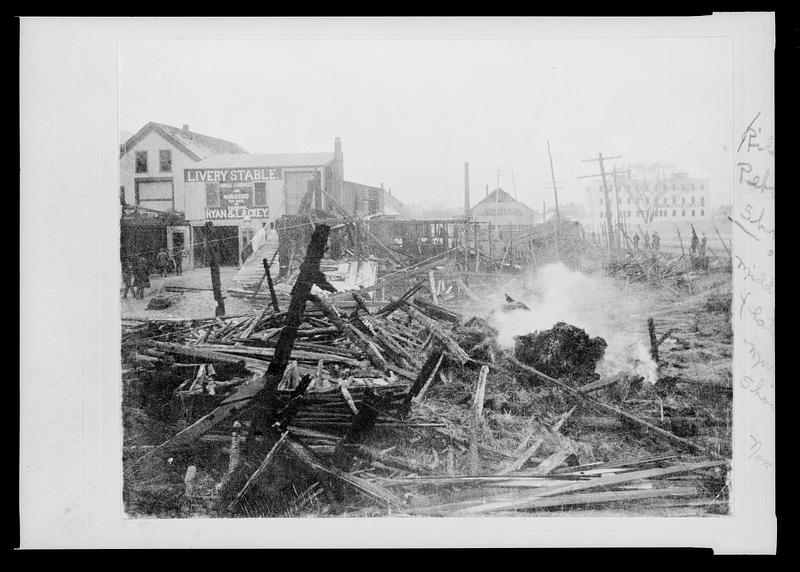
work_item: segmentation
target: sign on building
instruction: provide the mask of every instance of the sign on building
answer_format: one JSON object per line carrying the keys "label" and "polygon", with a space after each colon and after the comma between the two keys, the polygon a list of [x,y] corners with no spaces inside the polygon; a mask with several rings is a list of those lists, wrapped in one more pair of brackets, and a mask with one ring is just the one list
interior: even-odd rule
{"label": "sign on building", "polygon": [[207,199],[205,211],[206,219],[236,219],[269,218],[269,208],[266,204],[266,191],[264,182],[254,182],[230,182],[210,183],[206,184]]}

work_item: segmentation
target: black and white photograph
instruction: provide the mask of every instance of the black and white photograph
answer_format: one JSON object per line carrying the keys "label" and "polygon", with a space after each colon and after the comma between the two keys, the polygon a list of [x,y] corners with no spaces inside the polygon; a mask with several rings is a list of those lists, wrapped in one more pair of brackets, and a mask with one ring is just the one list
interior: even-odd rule
{"label": "black and white photograph", "polygon": [[[354,18],[243,19],[241,34],[224,20],[206,19],[193,34],[181,19],[154,19],[152,33],[137,33],[137,18],[123,23],[113,42],[114,75],[102,81],[115,96],[102,107],[105,122],[113,111],[114,149],[103,149],[102,214],[102,344],[102,455],[95,461],[114,468],[117,485],[102,492],[122,526],[147,527],[148,523],[321,522],[336,526],[459,522],[506,523],[604,522],[637,528],[638,521],[725,527],[741,514],[734,499],[757,498],[755,483],[770,488],[774,473],[774,146],[771,84],[742,87],[741,68],[772,78],[772,14],[712,17],[736,32],[711,33],[706,20],[671,18]],[[738,38],[747,25],[762,31],[765,60],[756,62]],[[756,481],[741,471],[762,471]]]}

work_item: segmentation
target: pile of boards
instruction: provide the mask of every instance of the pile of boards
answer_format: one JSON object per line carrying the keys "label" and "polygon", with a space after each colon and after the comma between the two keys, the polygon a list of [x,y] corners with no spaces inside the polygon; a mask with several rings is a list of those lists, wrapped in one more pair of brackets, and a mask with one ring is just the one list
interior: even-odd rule
{"label": "pile of boards", "polygon": [[[721,484],[712,490],[724,488],[726,459],[599,399],[595,393],[615,380],[599,380],[582,387],[560,381],[485,342],[496,333],[478,318],[469,319],[420,296],[422,281],[387,303],[375,304],[354,291],[347,302],[327,296],[307,277],[314,276],[313,255],[309,246],[308,265],[292,292],[291,306],[280,309],[270,303],[248,315],[187,322],[124,323],[123,354],[129,371],[142,362],[172,370],[183,367],[187,373],[171,389],[174,399],[196,404],[186,427],[158,445],[138,447],[135,456],[126,460],[126,480],[133,481],[148,467],[185,466],[185,491],[173,496],[183,503],[197,501],[195,460],[202,444],[228,445],[230,464],[205,508],[217,515],[275,516],[275,504],[252,508],[284,479],[296,494],[296,503],[323,496],[330,502],[357,496],[371,513],[442,515],[504,514],[560,506],[628,502],[669,497],[698,498],[708,486],[676,480],[689,473]],[[514,452],[494,448],[481,437],[487,379],[490,374],[538,381],[563,394],[571,404],[552,425],[528,433]],[[579,405],[621,419],[689,453],[689,458],[674,454],[586,465],[558,432]],[[442,452],[445,460],[434,462],[397,453],[395,438],[388,448],[365,443],[369,434],[381,426],[399,433],[422,429],[445,437],[446,441],[469,451],[468,471],[456,472],[450,448]],[[473,396],[460,426],[442,418],[424,400],[433,382],[457,376],[468,381]],[[431,487],[455,487],[461,492],[450,503],[423,493]],[[373,471],[356,470],[358,459],[365,459]],[[492,470],[481,458],[501,460]]]}

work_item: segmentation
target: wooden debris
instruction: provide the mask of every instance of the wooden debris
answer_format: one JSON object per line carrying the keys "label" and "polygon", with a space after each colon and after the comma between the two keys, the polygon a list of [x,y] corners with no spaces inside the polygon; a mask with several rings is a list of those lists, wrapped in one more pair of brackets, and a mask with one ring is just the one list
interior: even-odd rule
{"label": "wooden debris", "polygon": [[489,369],[487,366],[482,366],[479,376],[475,392],[473,403],[473,412],[472,427],[470,447],[470,474],[475,475],[479,474],[480,470],[480,461],[478,445],[483,426],[482,412],[485,395],[486,381]]}

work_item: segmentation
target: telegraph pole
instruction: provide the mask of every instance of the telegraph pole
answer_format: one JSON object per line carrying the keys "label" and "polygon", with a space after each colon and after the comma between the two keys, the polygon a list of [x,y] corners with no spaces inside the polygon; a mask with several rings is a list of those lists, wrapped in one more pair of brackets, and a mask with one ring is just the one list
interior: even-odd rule
{"label": "telegraph pole", "polygon": [[599,162],[601,172],[597,174],[578,177],[580,179],[602,176],[602,186],[604,195],[604,199],[606,207],[605,209],[606,227],[609,247],[614,249],[614,228],[612,214],[610,206],[610,201],[609,192],[606,175],[604,161],[621,158],[621,156],[604,157],[602,153],[598,153],[598,159],[586,159],[582,162]]}
{"label": "telegraph pole", "polygon": [[[618,229],[622,235],[627,236],[626,224],[625,219],[621,216],[619,192],[618,191],[617,174],[623,174],[625,173],[630,174],[630,170],[617,171],[615,163],[613,169],[613,178],[615,194],[617,215],[617,223]],[[624,247],[625,243],[620,239],[621,246]]]}
{"label": "telegraph pole", "polygon": [[560,261],[559,250],[560,222],[560,215],[558,203],[558,197],[556,181],[555,179],[553,163],[549,141],[548,139],[547,145],[551,176],[554,194],[556,221],[555,241],[556,251],[556,257],[557,261]]}
{"label": "telegraph pole", "polygon": [[469,163],[465,161],[464,166],[464,216],[468,219],[470,216],[470,199],[469,176]]}

